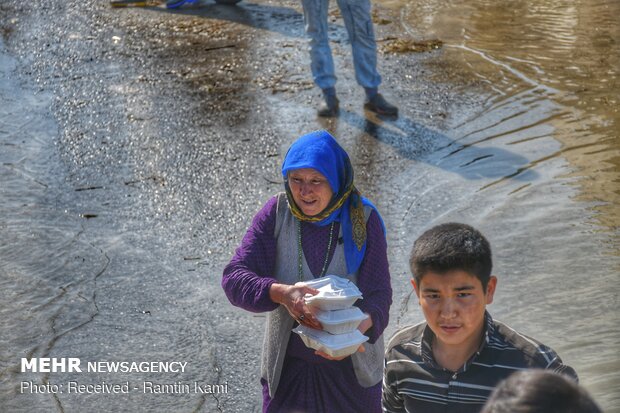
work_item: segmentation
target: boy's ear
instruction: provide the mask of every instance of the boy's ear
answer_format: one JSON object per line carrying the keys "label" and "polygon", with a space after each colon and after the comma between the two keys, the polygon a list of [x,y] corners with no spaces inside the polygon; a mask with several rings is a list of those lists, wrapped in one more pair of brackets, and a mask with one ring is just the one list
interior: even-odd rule
{"label": "boy's ear", "polygon": [[493,301],[493,297],[496,289],[497,283],[497,277],[492,275],[489,279],[487,286],[486,293],[486,303],[487,305],[492,303]]}
{"label": "boy's ear", "polygon": [[415,279],[412,279],[410,280],[415,292],[418,297],[419,297],[419,292],[418,287],[416,283]]}

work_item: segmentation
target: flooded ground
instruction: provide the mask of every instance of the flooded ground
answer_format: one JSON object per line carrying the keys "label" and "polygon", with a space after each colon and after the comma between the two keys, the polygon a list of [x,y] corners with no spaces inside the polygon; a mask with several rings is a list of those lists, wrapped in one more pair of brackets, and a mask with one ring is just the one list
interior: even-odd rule
{"label": "flooded ground", "polygon": [[[0,402],[7,411],[187,411],[260,412],[258,375],[263,316],[230,307],[219,286],[221,271],[257,209],[280,188],[278,168],[287,146],[300,134],[320,127],[332,130],[351,154],[361,190],[379,206],[388,227],[394,302],[387,334],[423,318],[409,288],[407,260],[412,241],[425,229],[439,222],[464,221],[480,228],[492,242],[499,284],[496,299],[490,310],[495,317],[555,348],[607,412],[620,412],[620,374],[618,306],[620,258],[618,240],[619,116],[618,112],[619,4],[612,0],[522,2],[380,1],[374,7],[384,93],[400,105],[401,117],[395,121],[382,120],[361,111],[363,92],[356,87],[345,30],[333,3],[330,20],[343,116],[327,122],[314,117],[320,95],[312,86],[300,7],[297,1],[245,1],[232,8],[207,2],[172,13],[161,8],[111,10],[104,0],[89,7],[75,0],[22,2],[6,0],[0,4],[0,280]],[[128,394],[22,394],[19,384],[25,380],[40,384],[76,381],[82,384],[131,382],[228,384],[225,394],[147,394],[139,389]],[[20,373],[20,357],[79,357],[85,361],[187,361],[184,373]],[[384,47],[397,39],[441,46],[422,53],[391,53]]]}
{"label": "flooded ground", "polygon": [[[476,129],[468,130],[457,141],[470,145],[495,140],[503,140],[511,145],[553,137],[562,144],[561,150],[550,157],[563,157],[575,168],[573,176],[578,177],[580,199],[597,203],[597,223],[613,233],[620,227],[620,185],[620,26],[616,18],[620,11],[620,3],[613,1],[559,1],[515,2],[481,1],[463,3],[426,1],[391,5],[400,11],[401,25],[410,36],[435,36],[447,43],[445,58],[482,80],[493,90],[481,112],[458,127],[470,128],[470,124],[476,124]],[[532,167],[550,158],[541,156],[528,166]],[[490,123],[481,118],[494,119]],[[526,167],[520,173],[528,172]]]}

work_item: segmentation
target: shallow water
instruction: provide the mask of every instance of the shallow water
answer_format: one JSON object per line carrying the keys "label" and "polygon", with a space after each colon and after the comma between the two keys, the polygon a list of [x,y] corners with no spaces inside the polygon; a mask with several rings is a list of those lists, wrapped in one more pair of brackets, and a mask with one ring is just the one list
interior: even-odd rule
{"label": "shallow water", "polygon": [[[606,411],[620,412],[620,376],[618,299],[620,204],[620,22],[620,3],[615,0],[510,2],[506,1],[469,1],[463,2],[426,0],[406,2],[396,0],[380,2],[398,16],[406,38],[417,40],[438,38],[445,43],[439,58],[424,61],[436,74],[448,68],[471,81],[458,85],[465,94],[472,83],[486,90],[485,103],[468,115],[449,117],[447,130],[436,137],[438,148],[388,183],[404,192],[396,200],[403,212],[391,222],[400,234],[391,240],[396,256],[407,255],[410,244],[419,232],[409,229],[447,221],[466,221],[484,230],[494,247],[495,270],[500,280],[498,293],[490,311],[498,318],[555,348],[566,362],[576,367],[582,382]],[[401,292],[396,295],[398,325],[422,320],[413,297]],[[395,264],[396,277],[405,279],[406,265]],[[387,191],[377,188],[378,198]]]}
{"label": "shallow water", "polygon": [[[612,0],[511,2],[505,1],[462,1],[428,1],[385,4],[400,8],[400,23],[407,34],[413,37],[436,37],[445,42],[445,58],[462,68],[486,84],[492,91],[483,110],[454,128],[460,131],[455,142],[467,145],[498,141],[514,146],[543,140],[550,136],[562,144],[556,152],[537,157],[518,172],[525,173],[539,163],[555,157],[565,158],[573,168],[572,176],[578,177],[579,199],[597,203],[595,222],[616,235],[620,224],[620,145],[620,25],[617,18],[620,13],[620,3]],[[616,236],[615,254],[620,249]]]}
{"label": "shallow water", "polygon": [[[54,97],[23,85],[16,76],[17,61],[5,54],[0,40],[0,147],[0,323],[0,398],[3,411],[171,411],[177,409],[188,411],[221,411],[216,396],[195,394],[148,395],[138,399],[133,392],[100,399],[94,394],[69,395],[68,381],[85,384],[128,382],[138,390],[144,380],[156,383],[197,382],[201,384],[223,384],[212,340],[218,335],[209,330],[211,321],[203,316],[210,292],[197,291],[200,275],[192,268],[184,268],[188,275],[178,272],[178,259],[152,254],[159,237],[145,237],[127,229],[132,219],[110,220],[106,210],[118,213],[131,204],[126,193],[123,205],[115,205],[109,193],[117,194],[120,189],[80,183],[67,179],[66,167],[58,158],[57,140],[58,128],[50,109]],[[20,357],[79,357],[83,368],[87,361],[173,361],[188,362],[183,373],[84,374],[72,373],[36,373],[20,371]],[[20,386],[29,380],[36,384],[63,385],[63,394],[22,390]],[[181,266],[197,262],[192,257]],[[224,340],[238,340],[233,333]]]}

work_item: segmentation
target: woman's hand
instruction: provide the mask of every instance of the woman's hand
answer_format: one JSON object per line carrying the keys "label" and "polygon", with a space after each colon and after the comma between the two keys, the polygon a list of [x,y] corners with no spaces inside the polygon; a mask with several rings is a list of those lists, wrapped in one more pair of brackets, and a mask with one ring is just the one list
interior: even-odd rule
{"label": "woman's hand", "polygon": [[369,316],[368,317],[362,321],[359,325],[357,329],[363,334],[365,334],[373,325],[372,317],[367,313],[363,313]]}
{"label": "woman's hand", "polygon": [[315,316],[312,308],[306,305],[304,298],[305,294],[316,295],[319,291],[306,285],[304,282],[299,282],[294,285],[281,284],[275,283],[271,285],[269,292],[270,297],[274,302],[282,305],[286,308],[290,315],[302,325],[322,331],[322,326]]}

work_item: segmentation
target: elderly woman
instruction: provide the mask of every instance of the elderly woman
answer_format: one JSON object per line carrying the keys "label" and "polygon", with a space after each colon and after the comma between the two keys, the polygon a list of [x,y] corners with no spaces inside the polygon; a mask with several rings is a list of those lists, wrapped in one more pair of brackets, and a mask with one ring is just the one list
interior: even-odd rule
{"label": "elderly woman", "polygon": [[[348,155],[327,131],[318,131],[303,136],[293,143],[286,155],[282,168],[285,192],[270,199],[255,217],[240,246],[224,271],[222,285],[232,304],[253,312],[268,312],[262,357],[263,412],[380,412],[381,384],[384,354],[382,333],[387,325],[392,293],[387,258],[384,224],[375,207],[359,194],[353,183],[353,170]],[[364,295],[356,304],[369,317],[357,328],[370,339],[352,355],[336,359],[306,347],[298,335],[290,332],[298,324],[321,330],[321,325],[303,299],[304,295],[318,292],[302,282],[332,274],[352,280]]]}

